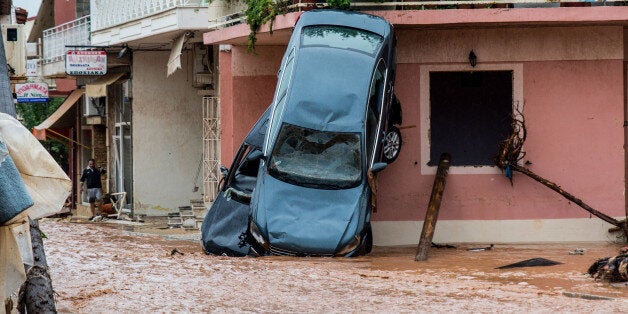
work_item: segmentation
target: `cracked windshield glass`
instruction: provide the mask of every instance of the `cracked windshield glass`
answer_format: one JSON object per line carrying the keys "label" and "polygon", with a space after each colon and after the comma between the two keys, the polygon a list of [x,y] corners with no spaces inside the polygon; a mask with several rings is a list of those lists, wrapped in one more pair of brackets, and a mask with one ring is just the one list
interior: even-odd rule
{"label": "cracked windshield glass", "polygon": [[362,170],[360,135],[356,133],[342,133],[319,131],[300,127],[286,123],[283,123],[279,135],[273,150],[269,164],[269,173],[274,177],[283,181],[303,186],[327,189],[344,189],[354,187],[360,182]]}

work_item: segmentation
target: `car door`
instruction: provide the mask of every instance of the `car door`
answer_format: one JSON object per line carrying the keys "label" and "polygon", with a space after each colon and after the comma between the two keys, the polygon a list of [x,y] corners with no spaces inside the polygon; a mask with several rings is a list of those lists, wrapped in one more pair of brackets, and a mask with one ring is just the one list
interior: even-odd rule
{"label": "car door", "polygon": [[260,158],[248,158],[260,151],[268,123],[269,110],[266,110],[247,136],[236,154],[230,168],[223,173],[224,177],[221,182],[219,192],[204,220],[201,229],[201,240],[204,250],[209,254],[236,256],[248,255],[249,247],[243,239],[243,235],[247,229],[250,210],[249,206],[252,192],[256,184]]}

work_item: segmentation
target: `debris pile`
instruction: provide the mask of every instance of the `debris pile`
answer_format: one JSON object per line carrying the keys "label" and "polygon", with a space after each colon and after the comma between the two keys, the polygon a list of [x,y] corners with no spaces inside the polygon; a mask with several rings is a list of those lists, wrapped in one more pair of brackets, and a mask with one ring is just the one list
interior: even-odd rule
{"label": "debris pile", "polygon": [[199,199],[191,199],[190,202],[191,206],[178,206],[178,212],[168,213],[168,228],[182,228],[188,230],[197,230],[199,226],[207,212],[207,209],[204,204],[203,200]]}
{"label": "debris pile", "polygon": [[607,257],[599,259],[590,266],[587,273],[597,280],[600,280],[612,283],[619,282],[628,282],[628,246],[620,249],[619,255],[612,257]]}

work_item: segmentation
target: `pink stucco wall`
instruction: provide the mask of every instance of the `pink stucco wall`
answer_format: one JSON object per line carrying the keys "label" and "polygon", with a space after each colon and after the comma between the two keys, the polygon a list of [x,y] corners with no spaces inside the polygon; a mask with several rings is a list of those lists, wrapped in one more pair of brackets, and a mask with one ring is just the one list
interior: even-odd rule
{"label": "pink stucco wall", "polygon": [[[473,47],[483,63],[517,64],[521,66],[523,107],[528,129],[528,136],[524,149],[532,171],[555,182],[593,207],[611,216],[625,216],[625,199],[624,190],[625,174],[623,121],[624,117],[623,27],[581,27],[564,27],[551,29],[529,28],[488,29],[420,30],[402,29],[398,34],[399,61],[395,90],[403,105],[404,122],[402,130],[404,144],[400,158],[379,175],[378,211],[373,214],[373,221],[419,221],[424,218],[434,176],[421,174],[421,165],[428,161],[421,159],[421,73],[423,65],[446,64],[464,64],[467,52]],[[438,220],[492,220],[586,218],[589,214],[549,189],[516,172],[513,187],[502,174],[450,174]],[[223,163],[229,164],[242,139],[260,114],[272,100],[279,65],[285,46],[258,47],[257,55],[244,53],[244,46],[233,46],[230,52],[221,52],[221,98]],[[600,32],[607,35],[600,39]]]}
{"label": "pink stucco wall", "polygon": [[245,46],[233,46],[230,51],[224,51],[220,53],[220,63],[221,71],[220,80],[221,102],[221,162],[226,165],[230,164],[242,141],[258,118],[271,103],[273,98],[276,81],[276,73],[279,68],[285,47],[281,46],[258,47],[255,53],[247,53]]}
{"label": "pink stucco wall", "polygon": [[[622,60],[601,61],[552,61],[524,63],[524,113],[527,123],[528,136],[524,149],[527,154],[525,159],[533,163],[529,168],[538,174],[555,182],[593,207],[612,216],[624,216],[623,90]],[[544,219],[589,217],[588,213],[535,181],[516,173],[513,187],[503,175],[481,174],[449,175],[440,213],[438,219],[473,220],[526,219]],[[373,220],[423,220],[429,199],[434,175],[421,175],[420,165],[428,161],[421,160],[420,147],[419,83],[420,64],[400,64],[398,68],[396,92],[403,105],[404,119],[403,138],[404,144],[400,158],[380,174],[379,212],[373,214]]]}
{"label": "pink stucco wall", "polygon": [[59,25],[76,19],[76,0],[66,0],[64,1],[54,1],[54,9],[55,25]]}

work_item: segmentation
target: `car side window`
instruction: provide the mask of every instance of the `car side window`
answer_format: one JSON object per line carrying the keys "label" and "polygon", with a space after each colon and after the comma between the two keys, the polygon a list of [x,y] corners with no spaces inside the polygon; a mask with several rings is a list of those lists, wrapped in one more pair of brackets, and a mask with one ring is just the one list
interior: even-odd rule
{"label": "car side window", "polygon": [[227,175],[225,187],[228,187],[234,184],[234,182],[241,166],[241,164],[245,156],[249,153],[250,149],[249,145],[243,144],[238,151],[230,167]]}
{"label": "car side window", "polygon": [[294,50],[293,48],[290,54],[287,59],[285,68],[281,76],[281,79],[279,85],[279,89],[277,95],[277,99],[280,99],[285,96],[286,93],[288,88],[289,83],[291,79],[291,75],[293,67],[294,61]]}
{"label": "car side window", "polygon": [[375,113],[379,119],[380,110],[385,90],[385,75],[386,67],[383,59],[380,59],[376,68],[373,75],[370,88],[368,105]]}
{"label": "car side window", "polygon": [[269,142],[273,140],[277,134],[279,127],[278,123],[281,119],[282,114],[284,106],[285,106],[288,87],[291,80],[291,76],[294,64],[294,47],[290,53],[288,57],[279,82],[279,87],[276,96],[276,106],[274,110],[272,115],[272,119],[268,136]]}
{"label": "car side window", "polygon": [[377,139],[378,124],[381,112],[381,108],[385,92],[385,76],[386,66],[384,60],[380,59],[374,71],[369,92],[369,97],[366,115],[366,145],[368,160],[370,162],[373,156],[375,147],[375,142]]}
{"label": "car side window", "polygon": [[366,142],[367,162],[371,162],[375,145],[375,141],[377,130],[378,120],[375,113],[370,106],[367,109],[366,124],[366,128],[365,132],[366,136]]}

